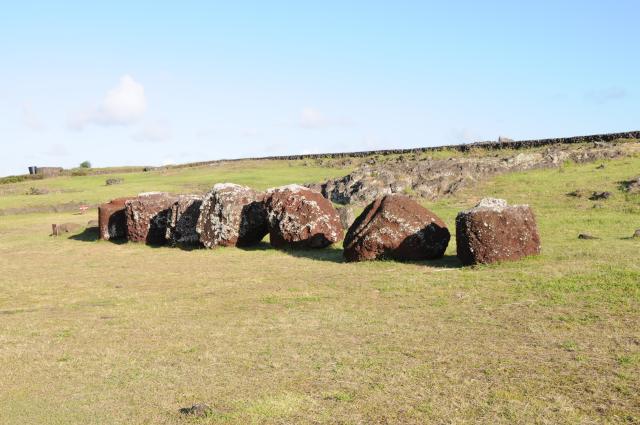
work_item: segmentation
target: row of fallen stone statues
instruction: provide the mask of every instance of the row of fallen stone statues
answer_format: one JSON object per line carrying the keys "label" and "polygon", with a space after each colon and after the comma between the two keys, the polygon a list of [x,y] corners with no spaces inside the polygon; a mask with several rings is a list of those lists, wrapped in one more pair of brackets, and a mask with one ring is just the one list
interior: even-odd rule
{"label": "row of fallen stone statues", "polygon": [[[176,246],[213,248],[219,246],[232,246],[245,247],[258,244],[268,233],[271,245],[277,248],[307,249],[327,247],[344,239],[344,259],[349,262],[379,259],[410,260],[429,260],[443,257],[450,239],[450,233],[444,222],[436,215],[407,196],[396,194],[383,196],[373,201],[351,225],[345,235],[341,219],[333,204],[318,192],[299,185],[289,185],[258,192],[248,187],[230,183],[216,184],[205,196],[187,195],[172,195],[156,192],[143,193],[135,197],[116,199],[99,207],[99,230],[101,240],[120,239],[157,245],[166,243]],[[516,259],[540,253],[540,242],[534,214],[528,205],[509,206],[504,200],[485,198],[474,208],[459,213],[456,219],[457,256],[466,265]]]}

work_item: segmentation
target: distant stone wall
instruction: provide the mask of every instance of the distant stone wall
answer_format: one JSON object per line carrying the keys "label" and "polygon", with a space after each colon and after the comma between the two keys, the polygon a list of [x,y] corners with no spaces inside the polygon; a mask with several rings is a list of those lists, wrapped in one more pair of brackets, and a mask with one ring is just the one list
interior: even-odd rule
{"label": "distant stone wall", "polygon": [[489,150],[498,149],[523,149],[548,145],[599,142],[611,142],[620,139],[640,139],[640,131],[627,132],[558,138],[516,141],[510,142],[503,142],[489,141],[455,145],[449,145],[403,149],[374,150],[368,151],[313,154],[278,156],[256,157],[232,159],[226,159],[191,163],[173,166],[172,168],[195,167],[235,161],[248,160],[293,160],[325,158],[365,157],[375,155],[389,155],[434,152],[445,150],[451,150],[465,152],[474,149],[485,149]]}
{"label": "distant stone wall", "polygon": [[63,171],[63,167],[29,167],[30,174],[42,175],[47,177],[52,176],[56,176],[60,175]]}

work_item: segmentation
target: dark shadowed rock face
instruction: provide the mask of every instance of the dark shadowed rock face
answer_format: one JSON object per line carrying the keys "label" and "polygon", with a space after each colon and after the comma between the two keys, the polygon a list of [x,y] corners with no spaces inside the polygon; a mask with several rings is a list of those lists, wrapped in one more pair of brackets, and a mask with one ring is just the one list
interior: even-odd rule
{"label": "dark shadowed rock face", "polygon": [[462,263],[466,265],[492,263],[497,261],[516,260],[526,256],[539,254],[541,249],[535,217],[532,211],[528,205],[519,205],[509,206],[506,201],[499,199],[485,198],[475,208],[460,212],[456,219],[456,232],[457,254]]}
{"label": "dark shadowed rock face", "polygon": [[435,259],[443,256],[450,239],[450,234],[445,224],[439,217],[410,198],[403,195],[386,195],[369,204],[348,230],[344,243],[344,256],[347,261],[358,261],[388,258],[398,260],[416,260]]}
{"label": "dark shadowed rock face", "polygon": [[291,247],[296,248],[323,248],[342,240],[344,232],[340,218],[332,203],[320,194],[300,185],[290,185],[272,189],[267,192],[266,207],[267,205],[270,241],[273,246],[279,248]]}
{"label": "dark shadowed rock face", "polygon": [[101,204],[98,209],[98,216],[99,238],[105,240],[114,240],[127,238],[126,231],[127,229],[125,213],[125,202],[134,198],[118,198],[107,203]]}
{"label": "dark shadowed rock face", "polygon": [[135,198],[125,202],[125,213],[127,228],[127,237],[129,241],[136,242],[143,242],[154,245],[161,245],[166,243],[166,235],[167,223],[172,204],[177,201],[177,197],[169,195],[165,193],[153,192],[147,192],[139,195]]}
{"label": "dark shadowed rock face", "polygon": [[212,248],[216,246],[248,246],[260,242],[268,232],[267,225],[267,216],[264,201],[264,194],[259,193],[248,187],[230,183],[215,184],[211,191],[204,197],[196,229],[200,241],[205,247]]}
{"label": "dark shadowed rock face", "polygon": [[202,196],[192,195],[183,195],[175,202],[171,206],[168,217],[166,229],[166,239],[170,245],[177,246],[197,246],[200,244],[199,235],[196,230],[196,226],[200,215],[200,210],[202,203]]}

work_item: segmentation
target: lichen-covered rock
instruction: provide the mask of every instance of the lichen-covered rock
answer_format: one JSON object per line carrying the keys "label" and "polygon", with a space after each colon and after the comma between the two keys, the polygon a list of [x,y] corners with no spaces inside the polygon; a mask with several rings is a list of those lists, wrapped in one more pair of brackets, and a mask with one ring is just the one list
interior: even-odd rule
{"label": "lichen-covered rock", "polygon": [[268,232],[267,225],[267,215],[264,203],[264,194],[259,193],[248,187],[230,183],[219,183],[204,197],[196,230],[199,235],[199,240],[205,247],[210,248],[217,246],[248,246],[260,242]]}
{"label": "lichen-covered rock", "polygon": [[127,228],[127,237],[129,241],[136,242],[143,242],[154,245],[161,245],[166,243],[166,227],[172,204],[177,201],[177,197],[165,193],[157,192],[147,192],[125,202],[125,213]]}
{"label": "lichen-covered rock", "polygon": [[354,212],[352,208],[348,206],[343,206],[337,208],[338,213],[342,224],[344,229],[348,229],[352,225],[355,220],[355,216]]}
{"label": "lichen-covered rock", "polygon": [[300,185],[290,185],[271,189],[267,192],[266,207],[267,205],[270,242],[274,247],[281,248],[289,247],[294,248],[323,248],[342,240],[344,232],[340,218],[332,203],[320,194]]}
{"label": "lichen-covered rock", "polygon": [[134,198],[116,198],[107,203],[101,204],[98,209],[98,216],[99,238],[103,240],[114,240],[126,238],[127,224],[125,214],[125,202]]}
{"label": "lichen-covered rock", "polygon": [[475,207],[469,210],[460,212],[456,219],[456,232],[457,254],[462,263],[466,265],[491,263],[499,261],[516,260],[526,256],[539,254],[541,249],[540,240],[534,214],[529,205],[517,205],[509,206],[505,200],[490,198],[485,198]]}
{"label": "lichen-covered rock", "polygon": [[200,216],[200,210],[202,203],[202,196],[192,195],[183,195],[171,205],[168,216],[166,230],[166,239],[170,245],[177,246],[196,246],[200,244],[199,235],[196,230],[197,223]]}
{"label": "lichen-covered rock", "polygon": [[435,259],[443,256],[450,239],[450,233],[445,224],[439,217],[405,195],[385,195],[369,204],[348,230],[344,243],[344,256],[347,261],[361,261],[387,258],[398,260],[416,260]]}

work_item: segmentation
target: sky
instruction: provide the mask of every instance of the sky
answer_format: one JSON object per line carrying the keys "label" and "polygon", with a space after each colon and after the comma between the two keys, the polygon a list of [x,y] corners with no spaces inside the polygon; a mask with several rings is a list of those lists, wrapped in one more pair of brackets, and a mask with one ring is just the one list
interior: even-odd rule
{"label": "sky", "polygon": [[496,139],[500,136],[528,139],[640,130],[640,34],[637,24],[640,13],[639,1],[428,1],[210,1],[0,1],[0,175],[23,174],[29,165],[73,167],[87,159],[96,167],[124,165],[159,165],[229,158],[430,146]]}

